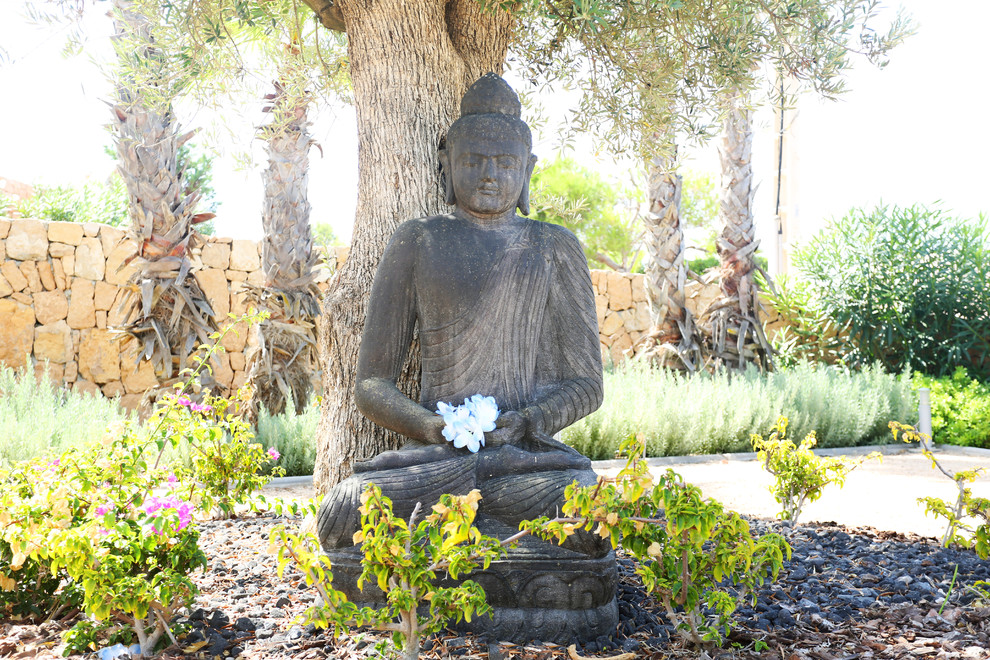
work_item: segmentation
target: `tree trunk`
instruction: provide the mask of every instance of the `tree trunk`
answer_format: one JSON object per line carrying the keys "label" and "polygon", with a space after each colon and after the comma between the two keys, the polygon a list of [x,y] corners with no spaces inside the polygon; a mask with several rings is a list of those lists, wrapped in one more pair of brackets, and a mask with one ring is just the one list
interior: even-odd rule
{"label": "tree trunk", "polygon": [[[338,5],[347,33],[359,137],[359,193],[350,253],[344,266],[334,275],[321,318],[320,353],[324,376],[324,398],[317,438],[316,491],[321,494],[351,473],[353,461],[397,446],[400,438],[376,426],[359,413],[353,402],[356,362],[372,279],[389,237],[402,221],[448,211],[442,203],[437,152],[440,140],[458,114],[460,99],[470,84],[487,71],[501,72],[510,35],[510,16],[502,10],[485,11],[476,0],[380,0],[341,0]],[[413,396],[418,375],[418,354],[407,362],[403,390]]]}
{"label": "tree trunk", "polygon": [[186,364],[187,357],[201,344],[210,342],[209,334],[216,329],[213,312],[195,278],[191,277],[188,253],[197,239],[193,224],[213,217],[213,213],[195,214],[199,194],[187,186],[177,160],[178,149],[193,133],[180,136],[171,108],[170,83],[162,55],[153,38],[149,19],[132,0],[114,0],[115,44],[119,61],[117,95],[113,108],[113,125],[120,172],[128,190],[131,221],[129,233],[138,245],[137,258],[138,271],[132,278],[120,308],[127,311],[121,330],[138,342],[138,359],[149,359],[154,363],[156,371],[166,379],[172,379]]}
{"label": "tree trunk", "polygon": [[654,328],[651,334],[657,348],[650,347],[665,364],[670,361],[666,358],[675,356],[682,365],[692,371],[700,367],[700,342],[693,316],[685,305],[685,290],[687,271],[684,259],[686,247],[679,211],[682,185],[682,177],[676,173],[676,155],[668,158],[656,157],[650,162],[649,179],[650,212],[644,217],[646,249],[650,255],[650,267],[646,274],[647,288]]}
{"label": "tree trunk", "polygon": [[727,95],[722,143],[719,150],[722,169],[720,208],[721,233],[717,240],[717,250],[720,262],[720,279],[721,297],[712,306],[710,317],[713,356],[728,365],[742,369],[748,363],[756,363],[765,368],[769,368],[770,350],[759,319],[759,291],[754,277],[756,268],[755,254],[760,242],[756,240],[752,211],[753,194],[751,153],[752,149],[751,111],[745,106],[747,100],[744,93],[736,91]]}
{"label": "tree trunk", "polygon": [[315,258],[310,227],[310,205],[308,201],[308,153],[313,141],[308,129],[307,108],[311,100],[305,88],[307,80],[295,50],[290,46],[273,93],[264,97],[272,103],[265,110],[273,115],[271,122],[262,129],[260,138],[265,139],[269,165],[263,174],[264,189],[262,263],[265,280],[263,287],[249,287],[249,298],[271,316],[257,327],[259,341],[257,347],[248,354],[249,384],[254,388],[247,412],[249,421],[256,421],[260,406],[264,405],[270,414],[281,414],[288,405],[301,415],[312,391],[312,376],[316,360],[316,320],[319,313],[319,291],[315,284]]}

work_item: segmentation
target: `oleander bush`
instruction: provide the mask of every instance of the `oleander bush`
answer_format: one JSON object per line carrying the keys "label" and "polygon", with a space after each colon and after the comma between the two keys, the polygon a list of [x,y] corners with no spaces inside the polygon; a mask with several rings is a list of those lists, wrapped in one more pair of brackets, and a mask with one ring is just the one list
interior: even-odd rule
{"label": "oleander bush", "polygon": [[990,377],[990,253],[990,230],[985,216],[973,221],[960,221],[937,209],[917,205],[909,207],[879,206],[871,210],[853,209],[795,253],[794,264],[804,273],[818,303],[837,326],[848,330],[850,339],[845,348],[844,360],[855,367],[880,362],[889,371],[896,373],[908,368],[936,376],[950,375],[958,365],[966,367],[979,378]]}
{"label": "oleander bush", "polygon": [[36,380],[33,371],[15,370],[0,364],[0,467],[8,467],[17,462],[34,458],[53,457],[72,447],[83,447],[103,437],[106,428],[111,424],[135,418],[119,406],[116,401],[70,391],[60,387],[47,378]]}
{"label": "oleander bush", "polygon": [[990,448],[990,386],[970,377],[968,371],[963,367],[958,367],[952,375],[939,378],[933,378],[917,372],[912,382],[915,389],[926,387],[931,391],[932,430],[934,442],[954,445]]}
{"label": "oleander bush", "polygon": [[857,372],[835,367],[801,363],[793,368],[765,374],[753,369],[740,373],[682,375],[678,372],[652,369],[640,362],[617,367],[605,374],[605,402],[599,410],[563,431],[561,439],[593,459],[611,459],[628,435],[641,433],[646,437],[648,457],[750,451],[750,437],[772,427],[780,415],[789,416],[791,433],[801,438],[816,429],[820,448],[841,447],[889,443],[888,420],[917,421],[917,401],[909,377],[890,375],[877,365]]}

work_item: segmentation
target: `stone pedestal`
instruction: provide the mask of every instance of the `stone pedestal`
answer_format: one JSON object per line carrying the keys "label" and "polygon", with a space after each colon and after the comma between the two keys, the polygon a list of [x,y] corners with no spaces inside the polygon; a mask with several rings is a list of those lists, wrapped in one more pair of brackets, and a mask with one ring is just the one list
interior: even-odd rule
{"label": "stone pedestal", "polygon": [[[463,577],[480,583],[493,610],[492,616],[473,616],[471,623],[463,622],[457,627],[462,630],[485,634],[494,639],[516,643],[538,640],[560,644],[589,641],[613,633],[618,622],[616,594],[617,572],[614,553],[598,558],[591,558],[534,538],[524,538],[506,559],[492,563],[488,570],[478,570]],[[362,571],[360,546],[354,548],[334,550],[327,553],[332,565],[333,586],[359,605],[380,606],[386,597],[373,582],[365,581],[363,592],[356,589],[356,582]],[[491,518],[479,517],[477,525],[483,534],[505,538],[507,527]],[[441,585],[453,585],[452,580],[440,580]]]}

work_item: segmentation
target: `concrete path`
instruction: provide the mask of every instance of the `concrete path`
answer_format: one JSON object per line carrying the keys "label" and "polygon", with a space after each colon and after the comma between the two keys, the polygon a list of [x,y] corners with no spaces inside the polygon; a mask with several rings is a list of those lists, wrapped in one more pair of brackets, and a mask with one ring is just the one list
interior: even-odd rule
{"label": "concrete path", "polygon": [[[918,497],[932,496],[954,501],[957,493],[955,484],[932,466],[916,446],[890,446],[818,451],[830,455],[854,455],[876,450],[884,453],[883,462],[873,461],[866,462],[848,476],[844,487],[829,486],[819,501],[805,506],[800,522],[834,522],[857,527],[868,526],[883,530],[940,538],[945,523],[924,514],[924,507],[916,501]],[[700,487],[705,495],[719,500],[728,508],[745,514],[774,518],[780,509],[768,490],[773,478],[762,469],[752,453],[705,456],[674,457],[648,460],[656,475],[672,468],[687,481]],[[953,471],[983,466],[990,468],[990,450],[944,446],[938,446],[935,453],[944,467]],[[314,495],[311,477],[294,477],[275,480],[264,491],[266,497],[310,498]],[[597,472],[611,476],[624,465],[624,461],[600,461],[593,464]],[[972,487],[974,495],[990,498],[990,476],[984,475]]]}

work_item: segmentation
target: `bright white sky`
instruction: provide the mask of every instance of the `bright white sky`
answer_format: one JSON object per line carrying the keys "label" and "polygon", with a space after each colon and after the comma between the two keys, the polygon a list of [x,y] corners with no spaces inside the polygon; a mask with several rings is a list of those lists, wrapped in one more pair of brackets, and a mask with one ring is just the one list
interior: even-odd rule
{"label": "bright white sky", "polygon": [[[849,92],[838,102],[823,102],[809,95],[799,103],[800,157],[799,237],[808,237],[830,217],[842,215],[850,207],[884,202],[902,204],[942,202],[943,207],[965,217],[990,211],[986,182],[990,177],[990,123],[986,119],[990,91],[984,44],[990,19],[990,4],[982,0],[901,0],[918,24],[918,33],[893,53],[889,67],[881,71],[862,61],[848,76]],[[0,87],[4,92],[0,110],[0,176],[32,183],[79,183],[87,177],[104,178],[114,167],[102,148],[111,141],[103,126],[108,113],[109,87],[93,60],[108,59],[110,22],[101,9],[90,13],[86,25],[89,39],[85,55],[65,60],[60,53],[64,35],[30,25],[21,13],[22,0],[0,1],[0,41],[13,61],[0,65]],[[341,106],[318,117],[313,131],[327,156],[311,153],[310,195],[314,222],[331,222],[338,236],[348,239],[356,201],[357,147],[353,110]],[[225,140],[225,152],[254,150],[255,167],[243,170],[227,152],[214,163],[214,183],[221,205],[217,222],[220,234],[249,238],[260,238],[261,172],[263,154],[251,128],[264,122],[260,102],[250,98],[237,111],[223,112],[231,132],[244,137],[238,145]],[[772,207],[773,141],[769,111],[759,116],[754,161],[761,186],[756,193],[757,224],[766,248],[773,237]],[[628,180],[614,164],[596,162],[588,145],[579,144],[575,156],[588,166]],[[211,113],[180,107],[181,121],[187,129],[210,123]],[[714,147],[694,153],[693,169],[718,171]],[[535,151],[544,158],[552,157],[553,135],[538,139]],[[543,102],[552,113],[562,105],[549,98]]]}

